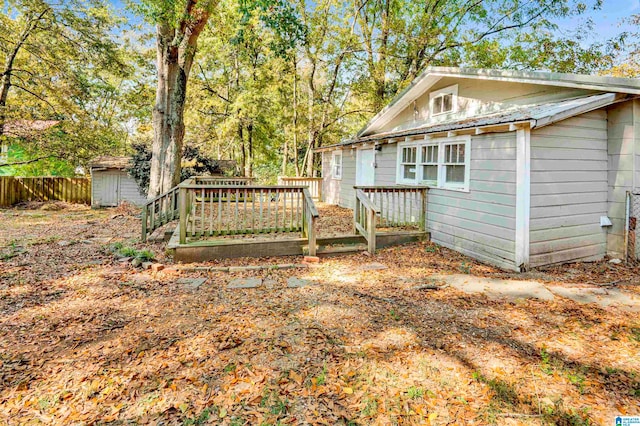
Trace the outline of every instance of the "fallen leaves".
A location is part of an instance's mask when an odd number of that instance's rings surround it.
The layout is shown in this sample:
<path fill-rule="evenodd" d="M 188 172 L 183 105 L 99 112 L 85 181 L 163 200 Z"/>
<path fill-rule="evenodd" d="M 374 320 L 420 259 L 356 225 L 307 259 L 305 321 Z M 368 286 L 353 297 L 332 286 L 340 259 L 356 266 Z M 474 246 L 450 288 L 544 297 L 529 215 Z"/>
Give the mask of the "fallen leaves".
<path fill-rule="evenodd" d="M 634 413 L 640 397 L 639 372 L 640 328 L 636 317 L 612 308 L 606 310 L 565 300 L 508 302 L 464 295 L 448 287 L 435 291 L 413 291 L 420 286 L 438 285 L 427 278 L 433 274 L 457 273 L 463 261 L 474 275 L 516 277 L 470 260 L 459 254 L 424 243 L 390 248 L 367 258 L 357 255 L 323 260 L 316 269 L 246 270 L 239 275 L 273 280 L 273 289 L 227 290 L 228 273 L 219 271 L 190 271 L 189 277 L 208 278 L 195 292 L 176 282 L 187 272 L 140 272 L 114 262 L 104 242 L 138 237 L 139 219 L 127 212 L 100 211 L 61 209 L 33 218 L 33 211 L 0 211 L 0 238 L 5 246 L 14 240 L 26 250 L 0 264 L 0 423 L 99 423 L 103 422 L 249 424 L 428 424 L 483 423 L 538 422 L 541 408 L 547 423 L 560 423 L 568 418 L 588 419 L 593 423 L 609 422 L 611 413 Z M 618 276 L 631 277 L 635 270 L 591 264 L 545 270 L 543 279 L 555 282 L 598 279 L 601 268 L 608 283 Z M 212 262 L 208 266 L 225 266 L 290 263 L 292 259 L 237 259 Z M 338 209 L 333 223 L 325 223 L 325 232 L 351 225 L 351 216 Z M 298 289 L 285 288 L 290 276 L 313 280 L 319 284 Z M 386 264 L 387 269 L 362 271 L 362 263 Z M 155 253 L 164 253 L 162 244 L 152 247 Z M 58 245 L 63 238 L 75 244 Z"/>

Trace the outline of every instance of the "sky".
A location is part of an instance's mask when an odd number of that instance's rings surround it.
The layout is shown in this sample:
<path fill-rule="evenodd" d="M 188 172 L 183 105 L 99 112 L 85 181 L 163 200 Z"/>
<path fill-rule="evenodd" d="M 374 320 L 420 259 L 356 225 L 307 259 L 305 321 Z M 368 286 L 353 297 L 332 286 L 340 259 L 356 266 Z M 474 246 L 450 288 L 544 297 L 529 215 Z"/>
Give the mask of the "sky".
<path fill-rule="evenodd" d="M 634 14 L 640 14 L 640 0 L 603 0 L 601 9 L 597 10 L 590 10 L 581 16 L 559 20 L 556 20 L 562 32 L 569 34 L 572 32 L 579 31 L 584 25 L 586 19 L 591 19 L 594 24 L 594 30 L 592 34 L 584 40 L 583 44 L 587 45 L 594 42 L 603 42 L 618 35 L 624 31 L 636 31 L 631 25 L 622 21 Z M 109 0 L 115 8 L 124 11 L 126 17 L 136 23 L 141 23 L 140 17 L 136 16 L 132 13 L 127 13 L 127 0 Z M 585 2 L 591 4 L 597 0 L 585 0 Z"/>
<path fill-rule="evenodd" d="M 619 34 L 623 31 L 632 31 L 635 29 L 630 25 L 621 22 L 632 15 L 640 13 L 640 0 L 603 0 L 602 9 L 594 11 L 592 10 L 579 17 L 571 18 L 557 21 L 561 28 L 570 31 L 579 30 L 586 18 L 590 18 L 595 23 L 594 33 L 590 38 L 590 42 L 599 41 L 604 41 L 613 37 Z"/>

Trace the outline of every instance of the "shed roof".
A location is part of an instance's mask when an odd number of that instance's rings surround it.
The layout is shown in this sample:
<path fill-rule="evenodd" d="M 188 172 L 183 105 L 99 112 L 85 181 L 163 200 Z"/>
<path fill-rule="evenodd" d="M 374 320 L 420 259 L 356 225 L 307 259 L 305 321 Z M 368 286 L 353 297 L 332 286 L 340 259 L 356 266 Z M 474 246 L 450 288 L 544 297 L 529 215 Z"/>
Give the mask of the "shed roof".
<path fill-rule="evenodd" d="M 125 169 L 129 164 L 131 157 L 125 156 L 101 156 L 93 159 L 89 164 L 89 168 L 106 168 Z"/>
<path fill-rule="evenodd" d="M 356 138 L 320 148 L 316 151 L 330 150 L 338 147 L 384 139 L 402 138 L 407 136 L 455 131 L 516 123 L 527 122 L 531 128 L 541 127 L 590 111 L 635 97 L 634 95 L 622 95 L 614 93 L 606 93 L 526 106 L 519 106 L 496 112 L 439 123 L 419 122 L 409 129 L 375 134 Z"/>

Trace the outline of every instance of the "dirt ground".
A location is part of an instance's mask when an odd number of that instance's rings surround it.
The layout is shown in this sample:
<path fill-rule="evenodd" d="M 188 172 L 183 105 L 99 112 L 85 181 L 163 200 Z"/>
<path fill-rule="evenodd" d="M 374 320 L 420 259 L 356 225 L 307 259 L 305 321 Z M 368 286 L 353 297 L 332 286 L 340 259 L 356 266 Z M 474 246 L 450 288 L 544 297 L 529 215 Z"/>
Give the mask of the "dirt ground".
<path fill-rule="evenodd" d="M 509 301 L 465 294 L 451 287 L 427 290 L 436 274 L 466 274 L 493 278 L 534 279 L 560 286 L 590 285 L 638 293 L 639 269 L 605 262 L 569 265 L 518 275 L 501 271 L 429 243 L 384 249 L 374 256 L 354 255 L 325 259 L 315 267 L 236 272 L 182 271 L 171 268 L 154 274 L 118 260 L 115 251 L 152 250 L 157 261 L 170 265 L 163 243 L 139 244 L 140 221 L 134 209 L 93 210 L 61 204 L 32 205 L 0 212 L 0 424 L 220 424 L 229 425 L 294 424 L 361 425 L 376 424 L 549 424 L 566 425 L 613 424 L 615 414 L 640 415 L 640 314 L 616 306 L 602 307 L 557 297 L 549 301 L 530 299 Z M 266 265 L 299 262 L 296 258 L 231 259 L 208 264 L 213 266 Z M 242 276 L 269 279 L 270 285 L 252 289 L 227 289 L 228 281 Z M 181 283 L 179 278 L 202 277 L 208 280 L 197 289 Z M 305 279 L 310 286 L 287 288 L 289 277 Z M 387 266 L 383 269 L 366 268 L 373 263 Z"/>

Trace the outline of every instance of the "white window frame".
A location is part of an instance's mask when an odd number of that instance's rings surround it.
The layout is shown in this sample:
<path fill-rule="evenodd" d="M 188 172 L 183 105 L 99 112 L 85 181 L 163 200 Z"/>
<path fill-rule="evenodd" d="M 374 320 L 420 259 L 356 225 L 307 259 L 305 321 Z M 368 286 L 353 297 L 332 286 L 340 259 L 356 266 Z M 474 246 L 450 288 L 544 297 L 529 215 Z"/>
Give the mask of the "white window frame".
<path fill-rule="evenodd" d="M 413 164 L 415 171 L 416 180 L 418 177 L 418 161 L 419 149 L 414 141 L 413 143 L 402 143 L 398 144 L 398 170 L 397 177 L 398 183 L 403 184 L 415 184 L 416 181 L 411 179 L 404 179 L 404 166 Z M 404 163 L 403 150 L 405 148 L 416 148 L 415 163 Z"/>
<path fill-rule="evenodd" d="M 418 166 L 420 169 L 420 183 L 425 185 L 432 186 L 437 186 L 438 182 L 440 179 L 440 173 L 441 165 L 439 160 L 440 150 L 440 144 L 436 142 L 431 141 L 427 141 L 426 143 L 419 144 L 418 151 L 419 151 Z M 425 147 L 428 152 L 428 147 L 436 147 L 438 150 L 438 155 L 435 160 L 435 162 L 424 161 L 422 157 L 422 152 Z M 436 175 L 436 180 L 427 180 L 424 176 L 424 166 L 428 166 L 426 165 L 436 166 L 437 170 Z"/>
<path fill-rule="evenodd" d="M 429 109 L 431 117 L 435 117 L 448 114 L 456 113 L 458 110 L 458 85 L 457 84 L 440 89 L 434 91 L 429 94 Z M 448 111 L 434 112 L 434 100 L 439 97 L 443 97 L 450 94 L 452 95 L 452 109 Z"/>
<path fill-rule="evenodd" d="M 332 178 L 336 180 L 341 180 L 342 178 L 343 160 L 343 155 L 342 150 L 332 151 L 331 162 L 331 174 Z M 336 174 L 336 158 L 340 158 L 339 167 L 337 170 L 338 171 Z"/>
<path fill-rule="evenodd" d="M 397 165 L 396 183 L 403 185 L 426 185 L 435 188 L 467 192 L 469 192 L 471 156 L 471 135 L 452 136 L 451 137 L 408 141 L 398 143 L 397 156 Z M 465 144 L 465 156 L 464 163 L 465 169 L 465 177 L 463 183 L 447 183 L 446 179 L 445 146 L 454 144 Z M 423 180 L 423 165 L 421 155 L 422 146 L 438 145 L 438 178 L 437 182 Z M 403 170 L 402 155 L 403 148 L 416 147 L 416 178 L 413 180 L 404 178 Z"/>

